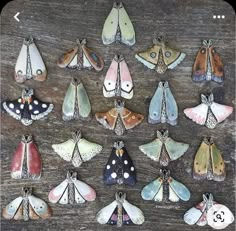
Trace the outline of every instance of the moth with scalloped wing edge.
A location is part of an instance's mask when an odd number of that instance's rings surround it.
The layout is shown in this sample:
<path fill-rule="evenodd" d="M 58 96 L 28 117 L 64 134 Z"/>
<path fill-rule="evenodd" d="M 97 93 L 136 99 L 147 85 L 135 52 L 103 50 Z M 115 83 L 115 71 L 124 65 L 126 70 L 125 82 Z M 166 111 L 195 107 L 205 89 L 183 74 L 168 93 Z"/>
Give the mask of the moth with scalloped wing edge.
<path fill-rule="evenodd" d="M 4 208 L 3 207 L 2 214 L 5 219 L 23 220 L 27 222 L 30 218 L 31 219 L 35 220 L 40 218 L 45 219 L 49 218 L 52 214 L 52 211 L 50 207 L 42 199 L 35 197 L 37 196 L 32 195 L 32 188 L 26 187 L 25 186 L 22 190 L 23 192 L 23 196 L 18 197 L 15 199 Z"/>
<path fill-rule="evenodd" d="M 79 70 L 84 69 L 88 69 L 90 70 L 94 68 L 97 72 L 101 71 L 104 67 L 104 62 L 101 56 L 100 56 L 92 50 L 86 46 L 86 39 L 77 39 L 76 42 L 77 42 L 77 46 L 72 49 L 64 54 L 60 57 L 57 63 L 58 66 L 62 68 L 77 69 Z"/>
<path fill-rule="evenodd" d="M 151 100 L 149 107 L 148 122 L 151 124 L 164 123 L 168 123 L 172 125 L 172 126 L 177 125 L 178 113 L 178 107 L 174 97 L 169 87 L 169 83 L 166 81 L 160 81 L 156 90 Z"/>
<path fill-rule="evenodd" d="M 118 141 L 114 143 L 111 154 L 107 163 L 104 170 L 103 177 L 104 184 L 108 185 L 119 184 L 124 184 L 132 186 L 136 183 L 136 170 L 130 157 L 124 145 L 124 141 Z"/>
<path fill-rule="evenodd" d="M 141 192 L 141 195 L 144 200 L 153 200 L 157 202 L 165 201 L 178 202 L 179 200 L 180 199 L 184 201 L 188 201 L 189 200 L 191 195 L 190 192 L 186 186 L 179 182 L 174 179 L 170 175 L 170 171 L 165 169 L 160 169 L 161 176 L 144 187 Z"/>
<path fill-rule="evenodd" d="M 200 125 L 204 125 L 209 128 L 212 129 L 219 123 L 220 123 L 226 119 L 233 111 L 233 107 L 216 103 L 215 101 L 214 103 L 214 97 L 212 93 L 207 97 L 206 95 L 202 94 L 201 95 L 201 100 L 203 102 L 199 105 L 195 107 L 189 108 L 184 109 L 184 114 L 194 122 Z"/>
<path fill-rule="evenodd" d="M 92 187 L 85 183 L 77 179 L 77 172 L 71 171 L 67 171 L 67 176 L 65 180 L 57 186 L 50 191 L 48 195 L 48 198 L 51 203 L 70 204 L 75 205 L 73 204 L 78 204 L 85 203 L 85 201 L 94 201 L 96 197 L 96 193 L 94 189 Z"/>
<path fill-rule="evenodd" d="M 3 101 L 2 104 L 4 110 L 11 116 L 17 120 L 20 120 L 23 125 L 28 126 L 32 124 L 34 120 L 38 120 L 43 119 L 53 110 L 54 106 L 52 103 L 49 103 L 43 102 L 36 97 L 34 95 L 34 90 L 30 88 L 27 88 L 22 90 L 22 95 L 18 99 L 11 101 L 12 100 Z"/>
<path fill-rule="evenodd" d="M 11 177 L 14 179 L 31 179 L 36 180 L 40 179 L 41 175 L 42 167 L 42 162 L 40 154 L 38 151 L 37 147 L 33 141 L 32 135 L 23 135 L 21 141 L 17 147 L 12 159 L 11 164 Z"/>
<path fill-rule="evenodd" d="M 219 55 L 213 45 L 213 41 L 214 40 L 211 39 L 207 40 L 203 40 L 202 45 L 197 54 L 195 62 L 193 68 L 192 79 L 197 82 L 206 81 L 214 81 L 218 83 L 222 83 L 224 78 L 224 71 L 223 64 Z"/>
<path fill-rule="evenodd" d="M 118 135 L 123 135 L 125 131 L 133 128 L 139 124 L 143 121 L 144 117 L 142 114 L 135 113 L 131 111 L 124 107 L 124 101 L 119 100 L 115 100 L 114 105 L 115 107 L 106 112 L 99 112 L 95 113 L 96 120 L 101 124 L 107 129 L 112 130 Z"/>
<path fill-rule="evenodd" d="M 115 55 L 115 56 L 107 72 L 104 80 L 103 89 L 103 93 L 104 97 L 112 97 L 116 96 L 120 97 L 120 96 L 127 99 L 131 99 L 133 96 L 133 82 L 127 65 L 123 56 L 121 55 Z"/>
<path fill-rule="evenodd" d="M 99 211 L 96 216 L 97 221 L 101 224 L 118 225 L 116 226 L 121 227 L 122 225 L 126 225 L 133 224 L 140 225 L 144 223 L 145 219 L 142 211 L 138 208 L 130 203 L 126 200 L 126 194 L 122 192 L 117 192 L 115 195 L 116 199 L 111 203 Z"/>
<path fill-rule="evenodd" d="M 113 7 L 106 20 L 104 24 L 102 34 L 102 38 L 103 44 L 108 45 L 114 42 L 119 42 L 129 46 L 131 46 L 135 44 L 135 33 L 133 25 L 126 11 L 122 2 L 118 3 L 114 1 L 113 6 Z"/>
<path fill-rule="evenodd" d="M 44 63 L 40 53 L 35 44 L 32 36 L 28 36 L 30 37 L 24 39 L 19 55 L 16 62 L 15 69 L 15 78 L 16 82 L 21 83 L 25 82 L 26 80 L 33 79 L 38 81 L 42 81 L 46 80 L 47 76 L 47 71 Z"/>
<path fill-rule="evenodd" d="M 174 69 L 177 65 L 183 61 L 186 55 L 182 52 L 176 50 L 168 46 L 167 42 L 165 37 L 161 36 L 157 37 L 159 38 L 153 40 L 153 46 L 142 52 L 138 52 L 135 56 L 136 59 L 142 63 L 147 67 L 150 69 L 154 69 L 157 73 L 161 74 L 165 73 L 168 69 Z"/>
<path fill-rule="evenodd" d="M 175 160 L 179 158 L 186 152 L 189 147 L 189 145 L 184 143 L 178 142 L 169 137 L 169 133 L 168 130 L 164 129 L 156 132 L 157 136 L 154 140 L 146 144 L 139 146 L 139 149 L 146 155 L 150 158 L 155 161 L 159 161 L 162 166 L 166 166 L 170 163 L 168 162 Z"/>
<path fill-rule="evenodd" d="M 102 146 L 98 144 L 89 141 L 84 138 L 82 138 L 82 134 L 80 130 L 78 130 L 72 133 L 72 137 L 68 140 L 58 144 L 53 144 L 52 147 L 55 152 L 62 158 L 67 161 L 71 161 L 72 163 L 75 167 L 79 167 L 82 163 L 88 161 L 98 154 L 102 151 Z"/>

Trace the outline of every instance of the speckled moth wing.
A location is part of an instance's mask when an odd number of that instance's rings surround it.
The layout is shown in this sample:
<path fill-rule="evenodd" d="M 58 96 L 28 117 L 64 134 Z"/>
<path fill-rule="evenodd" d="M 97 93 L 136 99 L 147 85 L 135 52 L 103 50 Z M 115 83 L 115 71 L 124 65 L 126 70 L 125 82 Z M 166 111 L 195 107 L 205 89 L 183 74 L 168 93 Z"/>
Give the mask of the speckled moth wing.
<path fill-rule="evenodd" d="M 102 34 L 102 38 L 103 44 L 107 45 L 112 43 L 116 41 L 116 36 L 118 28 L 118 24 L 119 24 L 118 20 L 119 15 L 118 11 L 118 7 L 115 2 L 113 5 L 113 7 L 106 20 L 104 24 Z"/>
<path fill-rule="evenodd" d="M 78 64 L 78 59 L 79 47 L 77 46 L 72 49 L 68 51 L 60 57 L 58 61 L 57 60 L 57 65 L 62 68 L 67 68 L 65 67 L 72 68 L 76 68 Z"/>
<path fill-rule="evenodd" d="M 149 143 L 139 146 L 139 149 L 150 158 L 154 160 L 155 161 L 159 161 L 161 151 L 163 143 L 158 138 Z"/>
<path fill-rule="evenodd" d="M 118 115 L 118 113 L 116 109 L 117 108 L 112 108 L 112 109 L 106 112 L 101 112 L 95 113 L 96 120 L 101 124 L 107 129 L 112 130 L 114 130 L 116 123 Z"/>
<path fill-rule="evenodd" d="M 219 123 L 225 120 L 233 111 L 233 107 L 220 104 L 213 102 L 210 107 L 213 113 L 216 118 L 218 123 Z"/>
<path fill-rule="evenodd" d="M 133 25 L 122 3 L 120 3 L 119 8 L 119 12 L 118 16 L 119 20 L 119 26 L 121 33 L 121 42 L 127 45 L 131 46 L 135 44 L 135 33 Z"/>
<path fill-rule="evenodd" d="M 23 219 L 22 201 L 24 199 L 21 197 L 19 197 L 15 199 L 11 202 L 4 208 L 3 207 L 2 214 L 5 219 L 12 219 L 19 220 Z"/>
<path fill-rule="evenodd" d="M 96 216 L 97 221 L 101 224 L 107 224 L 115 210 L 118 205 L 116 200 L 114 201 L 99 211 Z"/>

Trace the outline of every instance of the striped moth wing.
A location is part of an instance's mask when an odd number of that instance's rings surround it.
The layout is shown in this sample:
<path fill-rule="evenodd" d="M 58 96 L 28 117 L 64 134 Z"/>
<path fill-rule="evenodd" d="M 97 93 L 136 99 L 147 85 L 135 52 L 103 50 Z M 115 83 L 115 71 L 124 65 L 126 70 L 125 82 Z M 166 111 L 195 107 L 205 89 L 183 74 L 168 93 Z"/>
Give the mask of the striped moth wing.
<path fill-rule="evenodd" d="M 13 158 L 11 164 L 11 177 L 15 179 L 31 179 L 36 180 L 40 179 L 42 168 L 42 164 L 41 157 L 38 151 L 37 147 L 34 143 L 31 135 L 23 135 L 21 141 L 18 146 L 13 156 Z"/>
<path fill-rule="evenodd" d="M 70 204 L 78 204 L 83 203 L 86 201 L 94 201 L 96 197 L 96 193 L 94 189 L 90 186 L 83 182 L 77 179 L 77 172 L 69 171 L 67 173 L 67 178 L 61 183 L 50 191 L 48 196 L 49 200 L 51 203 Z"/>
<path fill-rule="evenodd" d="M 62 110 L 62 117 L 64 121 L 68 121 L 74 119 L 79 120 L 77 119 L 87 120 L 91 120 L 91 107 L 89 99 L 86 90 L 83 85 L 81 81 L 76 78 L 73 78 L 66 93 L 63 103 Z"/>
<path fill-rule="evenodd" d="M 47 75 L 47 71 L 44 63 L 40 53 L 39 52 L 34 42 L 32 37 L 28 37 L 30 38 L 25 38 L 15 65 L 15 78 L 16 82 L 21 83 L 22 83 L 29 79 L 33 79 L 38 81 L 42 81 L 46 80 Z"/>
<path fill-rule="evenodd" d="M 47 103 L 40 100 L 34 96 L 34 90 L 32 89 L 23 89 L 22 94 L 22 96 L 17 99 L 13 101 L 9 100 L 3 102 L 2 105 L 5 111 L 11 116 L 17 120 L 20 120 L 23 125 L 28 126 L 32 124 L 34 120 L 38 120 L 43 119 L 52 111 L 53 107 L 54 107 L 52 103 Z"/>
<path fill-rule="evenodd" d="M 211 40 L 203 40 L 203 44 L 201 48 L 199 50 L 197 54 L 195 62 L 193 67 L 193 71 L 192 75 L 193 81 L 199 82 L 202 81 L 211 81 L 211 80 L 216 82 L 221 83 L 223 82 L 224 76 L 223 64 L 219 55 L 213 45 L 213 41 Z"/>
<path fill-rule="evenodd" d="M 127 152 L 122 141 L 119 141 L 115 142 L 109 159 L 105 167 L 103 177 L 104 184 L 108 185 L 119 184 L 134 185 L 136 182 L 136 171 L 132 161 Z"/>

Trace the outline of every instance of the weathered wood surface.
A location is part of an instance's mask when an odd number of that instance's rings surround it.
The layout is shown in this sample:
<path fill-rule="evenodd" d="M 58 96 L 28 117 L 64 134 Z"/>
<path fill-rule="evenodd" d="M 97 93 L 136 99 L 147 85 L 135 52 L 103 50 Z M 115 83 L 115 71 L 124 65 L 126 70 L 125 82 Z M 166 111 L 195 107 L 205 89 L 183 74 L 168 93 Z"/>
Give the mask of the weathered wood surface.
<path fill-rule="evenodd" d="M 234 115 L 230 116 L 225 122 L 219 125 L 213 131 L 195 124 L 184 116 L 183 109 L 198 104 L 200 100 L 200 93 L 205 93 L 211 90 L 215 93 L 216 101 L 229 105 L 235 104 L 235 72 L 235 17 L 232 7 L 223 1 L 208 0 L 193 1 L 195 0 L 124 1 L 126 8 L 135 28 L 137 43 L 131 48 L 116 43 L 105 47 L 100 39 L 104 21 L 112 7 L 112 1 L 104 0 L 91 1 L 57 0 L 43 1 L 15 0 L 6 5 L 2 12 L 1 26 L 1 80 L 2 86 L 1 99 L 14 99 L 21 94 L 21 89 L 27 86 L 33 87 L 38 97 L 45 101 L 54 102 L 55 108 L 46 121 L 35 121 L 32 126 L 26 127 L 3 112 L 1 116 L 2 127 L 1 170 L 1 204 L 4 206 L 19 195 L 22 186 L 26 185 L 33 186 L 35 195 L 47 201 L 47 196 L 50 189 L 60 183 L 65 177 L 67 169 L 74 169 L 70 163 L 66 162 L 54 153 L 51 147 L 52 143 L 59 143 L 69 138 L 72 130 L 81 129 L 85 138 L 104 145 L 103 152 L 77 169 L 80 179 L 92 185 L 98 193 L 96 201 L 73 207 L 49 204 L 53 210 L 53 216 L 48 220 L 28 221 L 30 222 L 1 220 L 1 230 L 111 230 L 117 227 L 101 226 L 96 221 L 95 216 L 98 211 L 114 199 L 114 193 L 118 190 L 126 191 L 128 200 L 142 209 L 145 215 L 146 221 L 142 226 L 123 227 L 124 230 L 212 230 L 208 227 L 191 227 L 184 223 L 182 218 L 185 211 L 200 201 L 203 192 L 213 192 L 216 200 L 226 205 L 235 213 L 235 192 Z M 119 137 L 113 133 L 102 128 L 94 119 L 90 122 L 73 121 L 69 122 L 62 122 L 61 109 L 64 95 L 72 77 L 80 77 L 86 88 L 91 101 L 93 112 L 106 110 L 113 106 L 113 99 L 104 98 L 101 90 L 105 74 L 112 59 L 116 53 L 124 54 L 132 75 L 135 87 L 135 94 L 133 99 L 126 102 L 127 108 L 144 114 L 147 119 L 147 111 L 150 100 L 160 79 L 168 80 L 179 107 L 179 124 L 174 127 L 165 124 L 149 125 L 146 119 L 141 125 Z M 176 140 L 183 141 L 190 144 L 190 149 L 178 160 L 170 163 L 169 168 L 173 176 L 185 184 L 191 191 L 192 195 L 190 201 L 175 203 L 155 203 L 142 200 L 140 194 L 142 187 L 159 175 L 159 164 L 152 161 L 139 151 L 138 146 L 153 139 L 156 129 L 168 128 L 171 136 Z M 145 49 L 152 44 L 154 34 L 165 34 L 169 39 L 171 45 L 184 51 L 187 55 L 184 61 L 175 69 L 167 72 L 161 76 L 146 68 L 134 58 L 135 52 Z M 225 181 L 220 183 L 205 181 L 200 182 L 193 180 L 191 175 L 194 156 L 203 136 L 212 136 L 223 154 L 226 164 L 227 176 Z M 43 173 L 40 181 L 15 180 L 11 179 L 9 168 L 13 153 L 21 138 L 24 133 L 32 133 L 41 153 L 43 164 Z M 107 187 L 103 185 L 102 178 L 103 169 L 110 154 L 113 142 L 117 140 L 125 140 L 126 147 L 137 169 L 138 182 L 134 187 L 120 186 Z M 225 65 L 225 81 L 223 85 L 215 84 L 193 83 L 191 79 L 191 72 L 196 53 L 201 45 L 201 40 L 209 38 L 217 40 L 216 47 L 220 54 Z M 29 81 L 23 84 L 17 84 L 13 79 L 15 63 L 24 37 L 31 34 L 36 39 L 36 43 L 41 52 L 48 71 L 48 79 L 44 82 Z M 93 48 L 103 56 L 105 61 L 105 69 L 101 72 L 68 70 L 60 69 L 55 63 L 59 56 L 65 51 L 74 46 L 76 38 L 87 38 L 89 47 Z M 224 20 L 211 18 L 214 14 L 227 16 Z M 16 22 L 13 16 L 19 11 L 20 23 Z M 235 230 L 235 226 L 231 225 L 225 230 Z"/>

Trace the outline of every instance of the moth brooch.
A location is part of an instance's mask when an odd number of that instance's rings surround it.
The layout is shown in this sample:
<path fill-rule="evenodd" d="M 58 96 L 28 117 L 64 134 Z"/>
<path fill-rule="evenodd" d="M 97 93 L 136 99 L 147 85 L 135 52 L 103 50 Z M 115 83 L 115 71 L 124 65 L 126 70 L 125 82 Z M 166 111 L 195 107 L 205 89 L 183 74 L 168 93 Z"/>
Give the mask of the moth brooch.
<path fill-rule="evenodd" d="M 188 210 L 184 215 L 184 220 L 187 224 L 192 225 L 196 224 L 199 226 L 203 226 L 207 225 L 207 224 L 215 229 L 223 229 L 225 228 L 234 221 L 234 216 L 232 212 L 224 205 L 220 204 L 215 201 L 214 200 L 213 195 L 210 193 L 206 193 L 204 194 L 203 195 L 203 201 Z"/>
<path fill-rule="evenodd" d="M 152 98 L 149 107 L 149 112 L 148 121 L 150 124 L 163 123 L 168 123 L 174 126 L 175 125 L 177 124 L 178 112 L 178 108 L 175 100 L 169 87 L 169 85 L 167 81 L 163 82 L 163 81 L 159 82 L 159 83 L 155 93 Z"/>
<path fill-rule="evenodd" d="M 103 180 L 106 185 L 110 185 L 118 183 L 119 184 L 134 185 L 136 182 L 136 173 L 135 168 L 131 159 L 128 154 L 123 142 L 124 141 L 119 141 L 115 142 L 109 159 L 105 167 L 104 172 Z"/>
<path fill-rule="evenodd" d="M 156 39 L 153 40 L 154 45 L 150 48 L 145 51 L 137 53 L 135 56 L 135 58 L 146 66 L 150 69 L 155 69 L 157 73 L 161 74 L 165 73 L 168 69 L 173 69 L 181 62 L 182 62 L 186 55 L 183 53 L 172 48 L 167 45 L 166 39 L 162 36 L 161 36 Z"/>
<path fill-rule="evenodd" d="M 4 208 L 3 209 L 2 214 L 5 219 L 9 219 L 20 220 L 28 221 L 30 219 L 38 219 L 40 218 L 45 219 L 49 218 L 52 214 L 51 208 L 41 199 L 36 197 L 32 194 L 32 188 L 25 187 L 21 190 L 23 191 L 23 196 L 18 197 L 10 203 Z"/>
<path fill-rule="evenodd" d="M 61 183 L 50 191 L 48 196 L 49 200 L 51 203 L 70 204 L 78 204 L 83 203 L 86 201 L 94 201 L 96 197 L 96 193 L 94 189 L 87 184 L 77 179 L 77 172 L 69 171 L 67 173 L 67 178 Z"/>
<path fill-rule="evenodd" d="M 225 178 L 226 174 L 224 161 L 220 152 L 216 146 L 212 138 L 210 137 L 205 137 L 202 142 L 195 156 L 193 170 L 193 178 L 199 180 L 205 179 L 217 181 L 223 181 Z"/>
<path fill-rule="evenodd" d="M 192 108 L 188 108 L 184 109 L 184 112 L 186 116 L 196 123 L 202 125 L 204 125 L 209 128 L 214 129 L 217 124 L 222 122 L 223 121 L 232 113 L 233 109 L 233 107 L 220 104 L 214 102 L 214 97 L 212 93 L 208 97 L 202 94 L 201 95 L 201 99 L 202 103 L 201 104 L 197 106 Z"/>
<path fill-rule="evenodd" d="M 60 157 L 69 162 L 71 161 L 72 163 L 75 167 L 79 167 L 82 163 L 88 161 L 98 154 L 102 151 L 102 146 L 98 144 L 90 142 L 84 138 L 82 138 L 82 135 L 80 130 L 73 132 L 72 134 L 72 138 L 62 143 L 58 144 L 53 144 L 52 147 L 53 149 Z"/>
<path fill-rule="evenodd" d="M 169 136 L 168 130 L 159 130 L 161 131 L 157 131 L 157 135 L 156 139 L 155 139 L 149 143 L 139 146 L 139 149 L 146 155 L 150 158 L 155 161 L 159 161 L 162 166 L 166 166 L 170 163 L 168 162 L 175 160 L 179 158 L 186 152 L 189 147 L 189 145 L 187 144 L 175 141 L 170 137 Z"/>
<path fill-rule="evenodd" d="M 32 37 L 29 37 L 24 39 L 23 44 L 16 62 L 15 69 L 15 78 L 16 82 L 21 83 L 22 83 L 29 79 L 33 79 L 38 81 L 42 81 L 46 80 L 47 75 L 47 71 L 45 65 L 41 56 L 34 42 Z"/>
<path fill-rule="evenodd" d="M 152 200 L 160 202 L 162 201 L 166 201 L 168 200 L 172 202 L 178 202 L 179 200 L 180 199 L 184 201 L 188 201 L 190 198 L 190 192 L 186 186 L 172 178 L 170 175 L 170 171 L 165 169 L 161 169 L 160 172 L 161 172 L 161 176 L 144 187 L 141 192 L 141 195 L 144 200 Z"/>
<path fill-rule="evenodd" d="M 63 102 L 62 111 L 63 116 L 62 117 L 64 121 L 68 121 L 74 119 L 91 120 L 92 115 L 91 114 L 91 107 L 89 99 L 86 91 L 82 83 L 79 79 L 75 78 L 73 78 L 66 93 L 65 97 Z"/>
<path fill-rule="evenodd" d="M 13 156 L 13 158 L 11 164 L 11 177 L 15 179 L 30 179 L 37 180 L 40 178 L 42 169 L 42 164 L 41 157 L 38 151 L 37 147 L 34 143 L 32 137 L 32 135 L 23 135 L 21 141 L 18 146 Z"/>
<path fill-rule="evenodd" d="M 135 44 L 135 33 L 134 28 L 126 11 L 122 3 L 120 2 L 121 3 L 114 2 L 113 7 L 106 20 L 104 24 L 102 34 L 102 38 L 103 44 L 107 45 L 112 43 L 115 42 L 119 42 L 129 46 L 131 46 Z"/>
<path fill-rule="evenodd" d="M 198 51 L 195 62 L 193 68 L 193 73 L 192 75 L 193 81 L 199 82 L 202 81 L 211 81 L 211 80 L 216 82 L 221 83 L 223 82 L 224 74 L 223 65 L 220 57 L 213 45 L 213 41 L 211 39 L 209 40 L 203 40 L 203 44 L 199 51 Z"/>
<path fill-rule="evenodd" d="M 113 60 L 106 74 L 103 86 L 103 93 L 104 97 L 112 97 L 116 96 L 120 97 L 120 96 L 127 99 L 131 99 L 133 96 L 133 84 L 131 76 L 127 65 L 123 56 L 121 55 L 116 55 Z"/>
<path fill-rule="evenodd" d="M 141 225 L 145 220 L 143 213 L 140 209 L 130 203 L 126 200 L 126 194 L 122 192 L 118 192 L 114 195 L 116 199 L 111 203 L 99 211 L 96 216 L 97 221 L 101 224 L 105 224 L 114 225 L 120 227 L 123 225 L 127 225 L 132 224 Z"/>
<path fill-rule="evenodd" d="M 116 100 L 114 104 L 115 107 L 106 112 L 101 112 L 95 113 L 96 120 L 101 124 L 107 129 L 112 130 L 118 135 L 123 135 L 125 131 L 133 128 L 142 122 L 144 118 L 144 116 L 140 114 L 132 112 L 124 107 L 124 102 L 120 101 L 121 100 Z"/>
<path fill-rule="evenodd" d="M 102 70 L 104 66 L 104 62 L 102 58 L 92 50 L 86 46 L 86 39 L 82 39 L 82 40 L 77 39 L 77 46 L 61 56 L 58 61 L 57 64 L 59 67 L 64 68 L 75 69 L 75 68 L 79 70 L 84 69 L 88 69 L 90 70 L 94 68 L 97 72 Z"/>
<path fill-rule="evenodd" d="M 23 124 L 27 126 L 32 124 L 34 120 L 37 120 L 42 119 L 48 115 L 52 110 L 54 106 L 53 105 L 53 104 L 40 101 L 39 99 L 34 96 L 34 90 L 32 89 L 23 89 L 22 94 L 22 96 L 15 100 L 11 101 L 3 101 L 2 105 L 5 111 L 11 116 L 17 120 L 20 120 L 22 124 Z"/>

